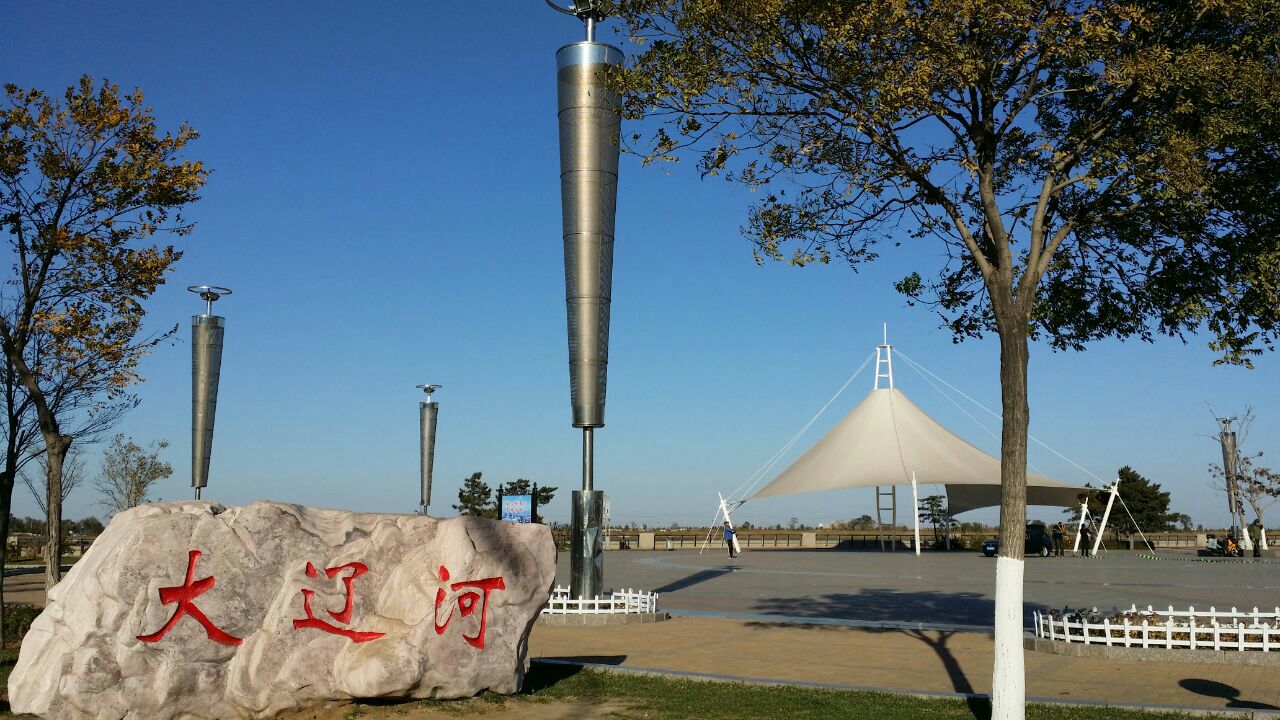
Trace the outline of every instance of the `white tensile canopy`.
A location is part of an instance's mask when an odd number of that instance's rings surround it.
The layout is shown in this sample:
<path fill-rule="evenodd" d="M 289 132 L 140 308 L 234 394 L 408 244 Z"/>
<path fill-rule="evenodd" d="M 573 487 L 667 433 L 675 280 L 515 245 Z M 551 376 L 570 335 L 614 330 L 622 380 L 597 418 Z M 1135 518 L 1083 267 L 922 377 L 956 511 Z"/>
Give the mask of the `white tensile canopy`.
<path fill-rule="evenodd" d="M 829 432 L 784 471 L 752 495 L 752 499 L 837 489 L 887 486 L 917 483 L 945 485 L 951 514 L 1000 504 L 1000 460 L 974 447 L 931 418 L 894 387 L 874 390 Z M 1028 472 L 1027 505 L 1073 506 L 1080 504 L 1079 495 L 1088 488 L 1071 485 Z"/>

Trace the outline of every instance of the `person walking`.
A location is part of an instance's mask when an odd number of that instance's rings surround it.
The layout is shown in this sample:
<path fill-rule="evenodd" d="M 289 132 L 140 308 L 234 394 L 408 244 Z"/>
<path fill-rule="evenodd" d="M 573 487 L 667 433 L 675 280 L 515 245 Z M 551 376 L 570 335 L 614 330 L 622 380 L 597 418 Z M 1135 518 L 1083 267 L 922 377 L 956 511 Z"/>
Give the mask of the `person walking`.
<path fill-rule="evenodd" d="M 737 550 L 736 533 L 727 520 L 723 524 L 723 538 L 728 550 L 728 557 L 732 559 L 737 557 Z"/>
<path fill-rule="evenodd" d="M 1060 521 L 1054 525 L 1052 532 L 1052 540 L 1054 555 L 1057 557 L 1063 557 L 1065 554 L 1065 544 L 1064 540 L 1066 532 L 1065 524 Z"/>
<path fill-rule="evenodd" d="M 1082 557 L 1092 557 L 1092 550 L 1094 534 L 1091 525 L 1087 522 L 1081 523 L 1080 530 L 1079 530 L 1083 547 L 1082 552 Z"/>
<path fill-rule="evenodd" d="M 1247 528 L 1247 531 L 1253 548 L 1252 553 L 1254 557 L 1261 557 L 1260 549 L 1260 545 L 1262 530 L 1262 526 L 1260 520 L 1256 518 Z"/>

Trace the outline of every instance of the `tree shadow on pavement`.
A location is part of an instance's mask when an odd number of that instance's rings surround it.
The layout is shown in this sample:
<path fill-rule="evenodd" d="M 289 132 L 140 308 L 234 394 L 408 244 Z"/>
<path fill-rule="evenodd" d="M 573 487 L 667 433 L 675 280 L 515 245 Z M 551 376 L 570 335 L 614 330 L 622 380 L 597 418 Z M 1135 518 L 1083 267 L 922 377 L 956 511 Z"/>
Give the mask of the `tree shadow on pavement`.
<path fill-rule="evenodd" d="M 907 591 L 888 589 L 865 588 L 856 593 L 836 593 L 807 597 L 801 596 L 762 598 L 755 603 L 755 610 L 760 613 L 791 618 L 843 619 L 870 622 L 889 622 L 964 625 L 990 627 L 994 617 L 994 600 L 982 594 L 969 592 L 947 593 L 927 590 Z M 1024 602 L 1023 620 L 1026 628 L 1032 625 L 1034 611 L 1048 610 L 1046 606 Z"/>
<path fill-rule="evenodd" d="M 761 614 L 784 616 L 791 622 L 774 623 L 759 621 L 747 623 L 749 627 L 799 627 L 818 630 L 840 630 L 848 627 L 837 624 L 795 624 L 795 618 L 840 619 L 867 622 L 912 623 L 990 627 L 994 616 L 994 601 L 985 595 L 967 592 L 906 591 L 867 588 L 857 593 L 839 593 L 808 597 L 763 598 L 754 606 Z M 948 644 L 958 630 L 926 630 L 915 628 L 859 628 L 864 632 L 899 633 L 923 643 L 938 657 L 944 668 L 954 692 L 964 694 L 970 711 L 978 720 L 989 718 L 991 710 L 989 697 L 977 693 Z M 1045 606 L 1026 602 L 1024 606 L 1024 623 L 1030 624 L 1033 612 L 1047 610 Z"/>
<path fill-rule="evenodd" d="M 1179 685 L 1186 690 L 1203 696 L 1220 698 L 1228 701 L 1224 707 L 1234 709 L 1280 710 L 1280 707 L 1265 703 L 1243 700 L 1239 699 L 1242 692 L 1231 685 L 1211 680 L 1195 678 L 1186 678 L 1179 681 Z"/>
<path fill-rule="evenodd" d="M 740 568 L 740 566 L 725 566 L 725 567 L 702 570 L 654 589 L 653 592 L 660 593 L 669 593 L 684 589 L 719 577 L 726 574 L 730 574 Z"/>

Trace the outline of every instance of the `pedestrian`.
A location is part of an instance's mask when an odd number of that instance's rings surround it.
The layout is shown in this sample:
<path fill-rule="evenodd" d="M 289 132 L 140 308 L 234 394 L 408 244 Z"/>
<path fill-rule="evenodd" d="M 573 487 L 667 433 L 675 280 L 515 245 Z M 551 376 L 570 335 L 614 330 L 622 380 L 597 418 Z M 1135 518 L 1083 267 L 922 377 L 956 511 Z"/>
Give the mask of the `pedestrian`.
<path fill-rule="evenodd" d="M 1256 518 L 1247 528 L 1247 530 L 1253 549 L 1253 557 L 1261 557 L 1260 549 L 1261 549 L 1262 526 L 1260 520 Z"/>
<path fill-rule="evenodd" d="M 1083 547 L 1082 552 L 1083 557 L 1092 557 L 1092 550 L 1094 533 L 1092 527 L 1087 521 L 1081 524 L 1079 532 Z"/>
<path fill-rule="evenodd" d="M 728 521 L 723 522 L 723 538 L 728 550 L 728 557 L 732 559 L 737 557 L 738 544 L 736 540 L 736 533 Z"/>
<path fill-rule="evenodd" d="M 1052 543 L 1055 557 L 1062 557 L 1065 553 L 1065 544 L 1064 539 L 1066 532 L 1065 524 L 1061 520 L 1053 526 L 1052 532 Z"/>

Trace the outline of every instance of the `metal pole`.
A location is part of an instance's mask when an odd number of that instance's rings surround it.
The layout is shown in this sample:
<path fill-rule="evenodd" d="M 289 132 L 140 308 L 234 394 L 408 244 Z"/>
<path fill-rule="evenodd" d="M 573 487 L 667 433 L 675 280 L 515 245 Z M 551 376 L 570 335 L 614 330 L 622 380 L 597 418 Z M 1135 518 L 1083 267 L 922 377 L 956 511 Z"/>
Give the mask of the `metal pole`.
<path fill-rule="evenodd" d="M 1099 525 L 1092 549 L 1092 554 L 1096 556 L 1103 540 L 1103 536 L 1115 499 L 1118 494 L 1118 488 L 1119 480 L 1118 477 L 1111 487 L 1107 503 Z"/>
<path fill-rule="evenodd" d="M 582 483 L 582 489 L 585 493 L 594 491 L 593 484 L 593 462 L 594 458 L 593 435 L 593 428 L 584 426 L 583 430 Z"/>
<path fill-rule="evenodd" d="M 1253 550 L 1252 542 L 1246 531 L 1237 475 L 1238 465 L 1238 450 L 1236 433 L 1229 428 L 1235 417 L 1219 419 L 1222 426 L 1220 437 L 1224 462 L 1223 464 L 1231 523 L 1240 530 L 1233 532 L 1243 550 Z"/>
<path fill-rule="evenodd" d="M 1086 499 L 1082 502 L 1080 512 L 1080 518 L 1073 544 L 1072 555 L 1078 555 L 1080 548 L 1082 531 L 1088 515 L 1088 500 L 1086 495 Z"/>
<path fill-rule="evenodd" d="M 189 291 L 197 294 L 205 303 L 205 313 L 192 317 L 192 463 L 191 477 L 195 500 L 202 499 L 202 488 L 207 487 L 216 414 L 224 336 L 225 318 L 212 314 L 213 303 L 223 296 L 231 294 L 230 289 L 214 286 L 188 286 Z"/>
<path fill-rule="evenodd" d="M 914 523 L 914 548 L 916 557 L 921 554 L 920 543 L 919 511 L 917 481 L 916 480 L 915 472 L 913 471 L 911 480 Z"/>
<path fill-rule="evenodd" d="M 603 586 L 603 553 L 604 493 L 593 489 L 593 430 L 603 426 L 607 380 L 609 327 L 621 112 L 620 98 L 605 85 L 604 70 L 622 64 L 623 56 L 619 49 L 594 41 L 596 24 L 603 20 L 607 3 L 602 0 L 575 0 L 568 9 L 547 1 L 556 11 L 575 16 L 585 24 L 587 40 L 563 46 L 556 54 L 560 160 L 571 402 L 574 426 L 583 429 L 583 487 L 572 493 L 570 590 L 576 598 L 599 596 Z"/>
<path fill-rule="evenodd" d="M 432 400 L 433 393 L 444 386 L 435 384 L 417 385 L 426 395 L 426 400 L 419 403 L 420 417 L 420 506 L 422 514 L 426 514 L 430 504 L 439 403 Z"/>

